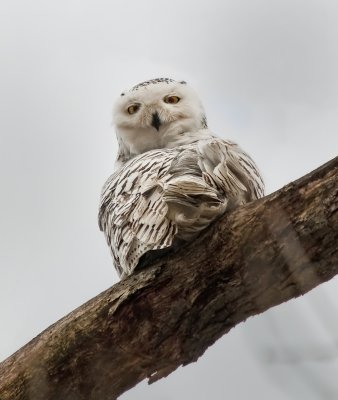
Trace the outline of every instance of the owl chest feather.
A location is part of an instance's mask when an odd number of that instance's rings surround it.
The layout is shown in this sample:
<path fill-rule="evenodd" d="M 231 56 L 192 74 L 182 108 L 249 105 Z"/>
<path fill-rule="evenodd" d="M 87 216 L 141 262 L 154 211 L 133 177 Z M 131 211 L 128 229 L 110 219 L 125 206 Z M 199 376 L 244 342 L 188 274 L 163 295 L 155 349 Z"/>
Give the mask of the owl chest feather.
<path fill-rule="evenodd" d="M 169 149 L 152 150 L 131 159 L 110 177 L 103 189 L 99 216 L 100 226 L 105 234 L 118 270 L 122 275 L 129 274 L 133 271 L 142 255 L 149 251 L 163 249 L 170 246 L 176 238 L 188 242 L 229 207 L 238 204 L 243 204 L 256 196 L 255 191 L 248 183 L 253 175 L 246 177 L 246 171 L 241 165 L 243 154 L 232 144 L 210 137 L 193 143 Z M 257 179 L 257 188 L 260 185 Z"/>

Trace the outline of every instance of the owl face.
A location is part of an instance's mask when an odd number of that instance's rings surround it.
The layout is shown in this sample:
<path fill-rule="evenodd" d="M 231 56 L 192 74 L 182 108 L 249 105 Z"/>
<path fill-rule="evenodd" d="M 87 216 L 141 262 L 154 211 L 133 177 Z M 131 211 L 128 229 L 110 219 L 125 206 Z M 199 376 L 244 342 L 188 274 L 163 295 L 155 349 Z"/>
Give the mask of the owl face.
<path fill-rule="evenodd" d="M 169 79 L 160 78 L 155 80 L 144 82 L 135 86 L 128 91 L 122 93 L 115 105 L 113 113 L 113 118 L 120 147 L 120 151 L 134 155 L 156 148 L 170 147 L 170 143 L 178 139 L 188 137 L 190 133 L 206 128 L 206 119 L 204 113 L 203 107 L 196 93 L 184 82 L 179 82 Z"/>

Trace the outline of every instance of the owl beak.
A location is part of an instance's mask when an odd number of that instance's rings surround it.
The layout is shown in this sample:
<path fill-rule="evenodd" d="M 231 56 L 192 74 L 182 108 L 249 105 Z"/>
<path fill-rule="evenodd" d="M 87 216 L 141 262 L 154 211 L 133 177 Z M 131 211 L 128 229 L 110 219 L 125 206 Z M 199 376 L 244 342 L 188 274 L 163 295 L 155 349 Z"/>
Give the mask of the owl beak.
<path fill-rule="evenodd" d="M 152 120 L 151 124 L 158 132 L 161 125 L 161 121 L 157 112 L 156 112 L 152 114 Z"/>

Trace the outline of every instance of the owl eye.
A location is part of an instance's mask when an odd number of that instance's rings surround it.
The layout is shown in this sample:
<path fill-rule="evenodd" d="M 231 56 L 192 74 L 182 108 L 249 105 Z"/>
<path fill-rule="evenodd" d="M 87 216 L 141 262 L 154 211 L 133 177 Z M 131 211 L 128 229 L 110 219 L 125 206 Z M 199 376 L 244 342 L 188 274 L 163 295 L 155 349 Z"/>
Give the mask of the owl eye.
<path fill-rule="evenodd" d="M 132 104 L 134 105 L 130 105 L 127 109 L 127 112 L 130 114 L 134 114 L 139 110 L 140 106 L 139 104 Z"/>
<path fill-rule="evenodd" d="M 169 96 L 164 97 L 164 99 L 163 99 L 165 103 L 171 104 L 175 104 L 179 102 L 180 100 L 181 99 L 177 96 L 171 95 L 167 95 Z"/>

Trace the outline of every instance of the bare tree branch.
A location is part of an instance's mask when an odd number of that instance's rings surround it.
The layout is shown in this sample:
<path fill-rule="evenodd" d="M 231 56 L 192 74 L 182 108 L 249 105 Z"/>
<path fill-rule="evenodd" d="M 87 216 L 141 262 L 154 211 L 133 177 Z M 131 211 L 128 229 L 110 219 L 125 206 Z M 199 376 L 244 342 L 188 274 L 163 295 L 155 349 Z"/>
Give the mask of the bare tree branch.
<path fill-rule="evenodd" d="M 54 324 L 0 365 L 0 400 L 42 400 L 114 399 L 147 377 L 154 381 L 168 374 L 180 366 L 196 361 L 210 345 L 236 325 L 250 316 L 263 312 L 269 308 L 305 293 L 338 273 L 338 157 L 315 171 L 269 196 L 225 215 L 214 224 L 196 241 L 188 246 L 154 261 L 151 265 L 110 288 Z"/>

